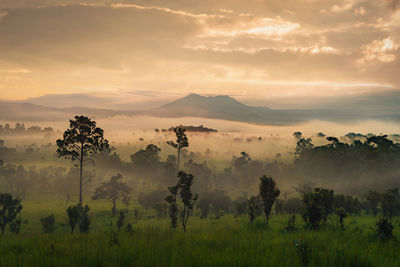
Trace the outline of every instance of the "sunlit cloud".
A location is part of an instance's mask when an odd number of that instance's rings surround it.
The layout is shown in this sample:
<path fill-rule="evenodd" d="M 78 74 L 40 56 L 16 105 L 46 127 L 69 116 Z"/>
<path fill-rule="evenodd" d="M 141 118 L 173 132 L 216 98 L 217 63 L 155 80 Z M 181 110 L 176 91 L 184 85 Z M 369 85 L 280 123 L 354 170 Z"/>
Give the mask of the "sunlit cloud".
<path fill-rule="evenodd" d="M 287 34 L 299 28 L 301 26 L 297 23 L 293 23 L 279 18 L 255 18 L 248 21 L 246 20 L 235 23 L 233 27 L 229 28 L 223 28 L 211 27 L 205 30 L 205 32 L 202 36 L 212 37 L 219 36 L 225 36 L 229 37 L 241 35 L 269 36 L 279 36 Z"/>
<path fill-rule="evenodd" d="M 392 37 L 388 37 L 380 40 L 375 40 L 371 43 L 363 46 L 362 49 L 363 58 L 358 62 L 363 63 L 375 60 L 385 63 L 391 62 L 396 60 L 396 52 L 400 47 L 400 42 L 396 41 Z"/>

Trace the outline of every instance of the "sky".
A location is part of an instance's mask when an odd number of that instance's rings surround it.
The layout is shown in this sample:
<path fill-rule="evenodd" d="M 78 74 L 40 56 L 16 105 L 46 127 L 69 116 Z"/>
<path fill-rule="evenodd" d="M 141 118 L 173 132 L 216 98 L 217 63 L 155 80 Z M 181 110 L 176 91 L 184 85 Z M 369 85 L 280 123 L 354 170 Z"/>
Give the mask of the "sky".
<path fill-rule="evenodd" d="M 0 99 L 21 100 L 51 94 L 87 94 L 106 98 L 111 97 L 139 103 L 156 103 L 194 93 L 206 95 L 231 95 L 250 104 L 284 106 L 296 105 L 296 101 L 304 103 L 323 102 L 332 99 L 374 98 L 377 94 L 400 93 L 400 0 L 232 0 L 98 0 L 94 1 L 60 0 L 0 0 Z"/>

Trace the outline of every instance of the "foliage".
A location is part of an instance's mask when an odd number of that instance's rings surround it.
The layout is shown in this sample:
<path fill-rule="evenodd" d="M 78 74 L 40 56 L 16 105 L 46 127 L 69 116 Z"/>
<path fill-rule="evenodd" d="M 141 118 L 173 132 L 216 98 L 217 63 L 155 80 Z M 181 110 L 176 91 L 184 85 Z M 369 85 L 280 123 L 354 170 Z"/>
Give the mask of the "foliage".
<path fill-rule="evenodd" d="M 70 120 L 70 128 L 65 131 L 63 135 L 63 139 L 57 139 L 57 153 L 59 157 L 64 157 L 73 161 L 78 160 L 80 168 L 80 176 L 79 203 L 82 203 L 82 193 L 83 175 L 82 177 L 84 163 L 86 163 L 87 157 L 105 150 L 109 149 L 108 140 L 104 138 L 103 133 L 105 132 L 100 128 L 96 127 L 96 122 L 84 116 L 75 116 L 75 120 Z"/>
<path fill-rule="evenodd" d="M 262 203 L 261 198 L 258 194 L 257 196 L 252 196 L 247 200 L 248 208 L 248 214 L 250 222 L 253 223 L 256 218 L 257 217 L 261 215 L 262 211 Z"/>
<path fill-rule="evenodd" d="M 22 210 L 21 199 L 17 198 L 13 198 L 12 194 L 6 193 L 2 193 L 4 194 L 0 194 L 0 228 L 2 232 L 3 236 L 4 235 L 5 229 L 8 224 L 10 224 L 10 228 L 17 229 L 14 227 L 16 227 L 20 228 L 15 223 L 12 227 L 11 224 L 13 224 L 16 219 L 16 217 L 21 211 Z"/>
<path fill-rule="evenodd" d="M 168 187 L 168 189 L 170 193 L 170 195 L 165 198 L 165 201 L 167 201 L 169 205 L 169 215 L 171 222 L 171 227 L 172 229 L 176 229 L 178 220 L 177 218 L 178 214 L 177 195 L 178 191 L 178 186 L 170 186 L 172 187 Z"/>
<path fill-rule="evenodd" d="M 198 210 L 199 208 L 201 213 L 200 217 L 203 218 L 207 218 L 209 212 L 211 212 L 215 214 L 219 214 L 221 212 L 228 212 L 232 206 L 232 202 L 230 198 L 226 195 L 224 191 L 220 190 L 213 190 L 215 191 L 205 192 L 200 195 L 199 201 L 197 205 Z"/>
<path fill-rule="evenodd" d="M 79 203 L 77 205 L 71 206 L 67 208 L 67 213 L 69 220 L 69 224 L 71 229 L 71 233 L 73 233 L 76 225 L 79 224 L 80 228 L 80 231 L 86 233 L 89 231 L 90 221 L 88 217 L 89 207 L 88 205 L 83 206 L 81 205 L 83 204 Z"/>
<path fill-rule="evenodd" d="M 341 228 L 344 229 L 344 220 L 348 215 L 345 210 L 344 208 L 337 208 L 336 211 L 337 218 Z"/>
<path fill-rule="evenodd" d="M 277 187 L 275 182 L 272 177 L 270 177 L 265 175 L 260 178 L 260 186 L 259 184 L 260 195 L 262 199 L 264 207 L 264 212 L 266 217 L 266 221 L 268 225 L 268 223 L 272 208 L 274 204 L 280 193 L 280 191 Z"/>
<path fill-rule="evenodd" d="M 183 172 L 184 171 L 180 171 L 178 175 L 179 178 L 178 185 L 181 200 L 183 204 L 182 223 L 182 225 L 185 232 L 186 230 L 187 224 L 192 211 L 195 204 L 198 198 L 198 195 L 193 195 L 191 187 L 192 187 L 193 183 L 194 177 L 192 174 Z"/>
<path fill-rule="evenodd" d="M 305 205 L 305 208 L 303 214 L 303 218 L 308 224 L 312 229 L 316 229 L 319 225 L 323 217 L 324 210 L 321 204 L 320 195 L 314 192 L 306 194 L 303 197 L 303 201 Z"/>
<path fill-rule="evenodd" d="M 112 215 L 115 216 L 116 212 L 116 204 L 117 200 L 121 199 L 125 204 L 129 204 L 131 188 L 125 183 L 121 181 L 122 177 L 121 173 L 116 175 L 112 176 L 109 182 L 104 182 L 98 187 L 96 189 L 92 198 L 93 200 L 104 199 L 111 200 L 113 205 L 112 210 Z"/>
<path fill-rule="evenodd" d="M 383 213 L 383 216 L 388 217 L 390 223 L 392 221 L 392 217 L 399 211 L 400 207 L 400 200 L 399 189 L 397 188 L 392 188 L 394 189 L 389 189 L 384 192 L 381 196 L 381 205 Z"/>
<path fill-rule="evenodd" d="M 176 127 L 175 126 L 174 130 L 176 137 L 176 142 L 172 141 L 167 141 L 167 144 L 176 149 L 177 149 L 178 156 L 177 157 L 177 166 L 178 172 L 180 169 L 180 161 L 181 149 L 182 149 L 189 146 L 189 144 L 187 136 L 185 133 L 186 129 L 180 126 Z"/>
<path fill-rule="evenodd" d="M 386 218 L 382 218 L 376 223 L 377 229 L 377 233 L 381 241 L 386 242 L 393 238 L 393 228 L 394 228 L 391 222 Z"/>
<path fill-rule="evenodd" d="M 54 230 L 55 217 L 54 214 L 52 214 L 46 217 L 41 218 L 41 223 L 43 227 L 44 232 L 47 233 L 52 233 Z"/>
<path fill-rule="evenodd" d="M 16 219 L 11 222 L 10 221 L 9 227 L 10 225 L 10 232 L 15 233 L 13 234 L 18 234 L 20 233 L 20 229 L 22 220 L 20 218 L 16 218 Z"/>

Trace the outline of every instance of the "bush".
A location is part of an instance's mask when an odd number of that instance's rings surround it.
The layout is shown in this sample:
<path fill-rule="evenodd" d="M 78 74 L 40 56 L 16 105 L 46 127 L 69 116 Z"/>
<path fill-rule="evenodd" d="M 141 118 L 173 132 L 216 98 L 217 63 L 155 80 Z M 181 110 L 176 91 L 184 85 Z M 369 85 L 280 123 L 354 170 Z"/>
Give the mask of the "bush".
<path fill-rule="evenodd" d="M 55 216 L 52 214 L 46 217 L 42 218 L 41 217 L 41 221 L 43 228 L 44 232 L 47 233 L 52 233 L 54 230 Z"/>
<path fill-rule="evenodd" d="M 20 230 L 20 228 L 22 220 L 18 218 L 19 219 L 16 219 L 10 223 L 10 231 L 15 234 L 19 234 Z"/>
<path fill-rule="evenodd" d="M 89 231 L 90 221 L 88 215 L 89 210 L 90 210 L 88 205 L 85 205 L 84 208 L 80 202 L 76 205 L 68 207 L 67 212 L 67 214 L 69 218 L 69 222 L 71 230 L 71 233 L 73 233 L 75 228 L 76 224 L 79 224 L 80 230 L 81 232 L 86 233 Z"/>
<path fill-rule="evenodd" d="M 393 226 L 387 218 L 382 218 L 376 223 L 377 227 L 377 233 L 381 241 L 386 242 L 393 238 Z"/>
<path fill-rule="evenodd" d="M 84 233 L 88 233 L 90 228 L 90 220 L 86 211 L 83 215 L 81 220 L 80 223 L 79 228 L 80 226 L 80 232 Z"/>

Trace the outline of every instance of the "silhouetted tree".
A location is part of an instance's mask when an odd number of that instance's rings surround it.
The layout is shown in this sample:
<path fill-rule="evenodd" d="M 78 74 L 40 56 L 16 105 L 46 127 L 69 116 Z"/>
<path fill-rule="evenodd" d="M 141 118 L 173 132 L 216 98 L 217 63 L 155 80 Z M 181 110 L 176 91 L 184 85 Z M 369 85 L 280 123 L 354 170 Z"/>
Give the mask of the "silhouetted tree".
<path fill-rule="evenodd" d="M 268 223 L 272 208 L 280 193 L 280 191 L 277 187 L 275 182 L 272 177 L 264 175 L 265 176 L 260 177 L 260 186 L 259 184 L 260 195 L 262 199 L 264 207 L 264 211 L 266 218 L 267 225 Z"/>
<path fill-rule="evenodd" d="M 160 148 L 153 144 L 148 144 L 145 150 L 140 150 L 134 154 L 131 155 L 131 160 L 134 165 L 134 166 L 141 167 L 146 167 L 154 169 L 155 166 L 160 163 L 160 158 L 159 154 L 161 150 Z"/>
<path fill-rule="evenodd" d="M 303 201 L 305 205 L 305 208 L 303 214 L 303 218 L 308 224 L 312 229 L 316 229 L 319 225 L 323 217 L 323 209 L 321 203 L 320 196 L 321 198 L 320 194 L 313 192 L 309 193 L 307 193 L 303 195 Z"/>
<path fill-rule="evenodd" d="M 174 131 L 177 137 L 176 142 L 172 141 L 167 141 L 167 144 L 171 146 L 176 149 L 177 149 L 177 164 L 178 172 L 180 169 L 180 159 L 181 149 L 182 149 L 189 146 L 187 135 L 186 136 L 185 131 L 187 130 L 180 126 L 174 128 Z"/>
<path fill-rule="evenodd" d="M 11 194 L 7 193 L 2 193 L 4 194 L 0 194 L 0 228 L 2 232 L 3 236 L 7 225 L 8 224 L 12 224 L 16 219 L 16 217 L 20 212 L 22 210 L 21 199 L 17 198 L 13 198 Z"/>
<path fill-rule="evenodd" d="M 79 192 L 79 203 L 82 203 L 83 166 L 86 161 L 88 156 L 102 151 L 108 149 L 109 147 L 108 141 L 103 136 L 104 131 L 100 128 L 96 127 L 96 122 L 84 116 L 75 116 L 75 120 L 70 120 L 70 128 L 65 131 L 63 135 L 63 139 L 57 139 L 57 153 L 59 157 L 64 157 L 73 161 L 78 160 L 80 169 Z"/>
<path fill-rule="evenodd" d="M 122 177 L 121 173 L 111 177 L 110 181 L 104 182 L 98 187 L 96 189 L 92 198 L 93 200 L 104 199 L 112 201 L 112 215 L 115 216 L 116 212 L 116 204 L 117 200 L 121 199 L 125 204 L 129 203 L 130 197 L 131 188 L 125 183 L 121 181 Z"/>
<path fill-rule="evenodd" d="M 293 136 L 298 140 L 300 140 L 302 137 L 302 133 L 298 131 L 297 131 L 293 133 Z"/>
<path fill-rule="evenodd" d="M 198 195 L 193 195 L 191 188 L 193 184 L 194 177 L 193 175 L 189 173 L 189 174 L 182 171 L 180 171 L 178 175 L 179 179 L 178 184 L 178 186 L 180 190 L 180 194 L 181 200 L 184 206 L 182 216 L 182 225 L 185 233 L 189 218 L 192 212 L 194 206 L 198 198 Z"/>
<path fill-rule="evenodd" d="M 312 139 L 310 138 L 302 138 L 298 140 L 295 150 L 295 155 L 302 157 L 300 156 L 302 156 L 313 148 Z"/>
<path fill-rule="evenodd" d="M 178 186 L 170 186 L 172 187 L 168 187 L 168 189 L 170 193 L 171 194 L 164 199 L 169 203 L 169 216 L 171 220 L 171 228 L 175 229 L 177 227 L 177 223 L 178 209 L 177 200 Z"/>
<path fill-rule="evenodd" d="M 334 195 L 334 191 L 329 189 L 319 188 L 315 188 L 314 191 L 315 193 L 320 195 L 319 199 L 320 201 L 320 205 L 322 206 L 323 210 L 323 217 L 324 223 L 326 226 L 328 216 L 334 211 L 334 202 L 335 200 Z"/>

